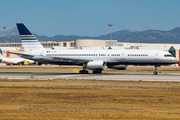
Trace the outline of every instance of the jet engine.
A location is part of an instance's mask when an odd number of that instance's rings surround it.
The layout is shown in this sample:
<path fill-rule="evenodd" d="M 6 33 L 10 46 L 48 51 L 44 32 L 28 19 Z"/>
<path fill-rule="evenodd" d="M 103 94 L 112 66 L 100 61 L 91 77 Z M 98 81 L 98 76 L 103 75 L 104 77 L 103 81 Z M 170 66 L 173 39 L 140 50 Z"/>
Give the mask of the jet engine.
<path fill-rule="evenodd" d="M 90 70 L 104 70 L 106 67 L 106 62 L 102 61 L 90 61 L 89 63 L 88 61 L 86 68 Z"/>
<path fill-rule="evenodd" d="M 128 69 L 129 66 L 127 65 L 114 65 L 112 66 L 108 66 L 108 68 L 113 69 L 120 70 L 124 70 Z"/>

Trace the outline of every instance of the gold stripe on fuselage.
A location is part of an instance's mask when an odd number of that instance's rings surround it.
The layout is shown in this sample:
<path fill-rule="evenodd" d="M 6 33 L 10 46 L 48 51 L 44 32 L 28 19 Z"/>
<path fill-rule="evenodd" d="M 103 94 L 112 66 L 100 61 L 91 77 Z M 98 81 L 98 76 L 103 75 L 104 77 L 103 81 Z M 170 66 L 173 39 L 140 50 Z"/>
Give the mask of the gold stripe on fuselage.
<path fill-rule="evenodd" d="M 33 35 L 28 35 L 30 36 L 27 35 L 25 36 L 19 36 L 22 38 L 35 38 L 35 36 Z"/>

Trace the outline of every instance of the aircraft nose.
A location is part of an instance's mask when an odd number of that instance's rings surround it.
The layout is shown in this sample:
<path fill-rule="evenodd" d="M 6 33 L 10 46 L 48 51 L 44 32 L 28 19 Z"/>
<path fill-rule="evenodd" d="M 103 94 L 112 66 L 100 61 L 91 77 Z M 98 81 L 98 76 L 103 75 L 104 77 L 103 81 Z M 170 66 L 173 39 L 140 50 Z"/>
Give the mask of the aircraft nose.
<path fill-rule="evenodd" d="M 174 56 L 173 61 L 175 61 L 179 62 L 177 58 L 176 59 Z"/>

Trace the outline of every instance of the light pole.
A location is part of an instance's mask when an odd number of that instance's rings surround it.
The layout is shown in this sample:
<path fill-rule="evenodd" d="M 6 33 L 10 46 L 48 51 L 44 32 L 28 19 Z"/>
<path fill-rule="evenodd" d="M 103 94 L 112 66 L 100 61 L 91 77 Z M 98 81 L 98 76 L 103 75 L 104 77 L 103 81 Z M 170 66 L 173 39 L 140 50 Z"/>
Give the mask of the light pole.
<path fill-rule="evenodd" d="M 6 30 L 7 26 L 2 26 L 2 27 L 4 30 L 4 48 L 5 46 L 6 39 L 6 35 L 5 28 Z"/>
<path fill-rule="evenodd" d="M 115 24 L 108 24 L 109 27 L 110 25 L 110 45 L 111 47 L 111 42 L 112 38 L 111 27 Z"/>

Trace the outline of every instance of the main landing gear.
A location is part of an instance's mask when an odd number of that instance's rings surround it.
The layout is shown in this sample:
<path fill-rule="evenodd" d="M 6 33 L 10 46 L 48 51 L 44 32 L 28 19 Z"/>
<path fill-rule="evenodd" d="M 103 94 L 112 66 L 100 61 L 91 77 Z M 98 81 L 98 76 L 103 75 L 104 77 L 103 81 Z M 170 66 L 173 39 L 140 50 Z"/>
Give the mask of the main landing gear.
<path fill-rule="evenodd" d="M 86 70 L 81 70 L 80 69 L 79 74 L 87 74 L 90 73 Z M 99 70 L 97 71 L 98 70 L 93 70 L 93 74 L 99 74 L 103 72 Z"/>
<path fill-rule="evenodd" d="M 83 65 L 83 70 L 81 70 L 80 69 L 79 74 L 87 74 L 90 73 L 86 70 L 86 66 L 88 65 L 84 64 Z"/>
<path fill-rule="evenodd" d="M 103 72 L 100 70 L 96 71 L 98 70 L 93 70 L 93 74 L 99 74 Z"/>
<path fill-rule="evenodd" d="M 156 64 L 155 66 L 155 72 L 154 70 L 153 74 L 156 75 L 158 74 L 158 70 Z"/>
<path fill-rule="evenodd" d="M 79 74 L 88 74 L 89 72 L 85 69 L 87 69 L 87 65 L 85 64 L 83 64 L 83 70 L 81 70 L 80 69 Z M 98 74 L 102 73 L 102 70 L 93 70 L 93 74 Z"/>
<path fill-rule="evenodd" d="M 80 69 L 79 74 L 87 74 L 90 73 L 86 70 L 81 70 Z"/>

